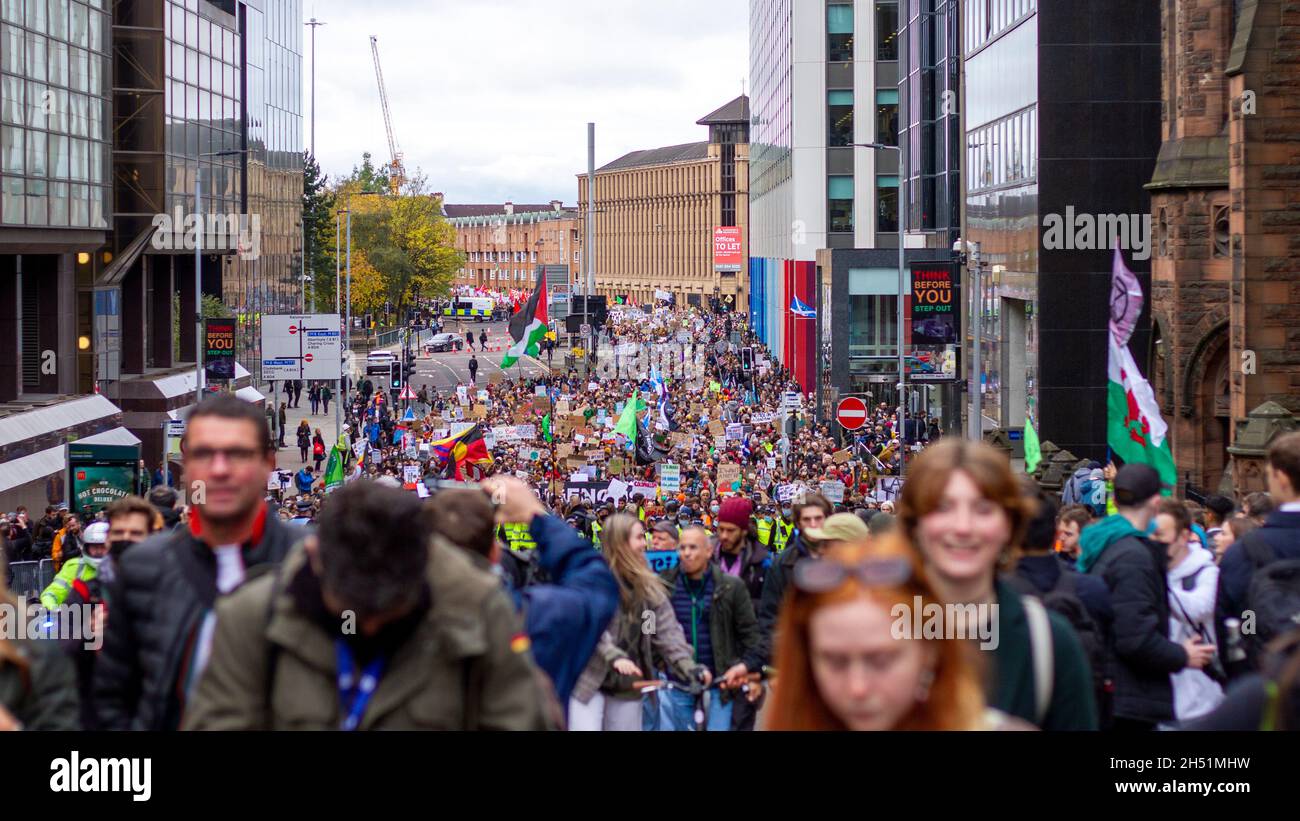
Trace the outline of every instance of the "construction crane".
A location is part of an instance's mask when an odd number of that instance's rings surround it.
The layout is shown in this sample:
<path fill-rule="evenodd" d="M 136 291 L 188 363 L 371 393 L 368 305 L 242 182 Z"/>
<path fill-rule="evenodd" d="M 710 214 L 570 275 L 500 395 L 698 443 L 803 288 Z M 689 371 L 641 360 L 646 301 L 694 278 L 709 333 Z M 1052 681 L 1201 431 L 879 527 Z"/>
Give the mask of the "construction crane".
<path fill-rule="evenodd" d="M 402 154 L 399 148 L 394 134 L 389 103 L 381 67 L 377 43 L 377 36 L 371 35 L 370 40 L 374 65 L 391 160 L 387 168 L 391 190 L 394 195 L 398 194 L 402 185 L 405 181 L 405 174 Z"/>

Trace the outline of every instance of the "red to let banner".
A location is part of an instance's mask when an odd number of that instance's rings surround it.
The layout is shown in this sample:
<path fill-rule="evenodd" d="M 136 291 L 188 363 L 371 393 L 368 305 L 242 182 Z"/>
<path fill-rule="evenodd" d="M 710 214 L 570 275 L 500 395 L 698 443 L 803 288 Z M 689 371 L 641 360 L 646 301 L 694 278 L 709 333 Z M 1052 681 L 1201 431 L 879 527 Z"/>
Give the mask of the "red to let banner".
<path fill-rule="evenodd" d="M 716 271 L 723 271 L 740 272 L 744 266 L 745 254 L 741 227 L 714 227 L 714 258 Z"/>

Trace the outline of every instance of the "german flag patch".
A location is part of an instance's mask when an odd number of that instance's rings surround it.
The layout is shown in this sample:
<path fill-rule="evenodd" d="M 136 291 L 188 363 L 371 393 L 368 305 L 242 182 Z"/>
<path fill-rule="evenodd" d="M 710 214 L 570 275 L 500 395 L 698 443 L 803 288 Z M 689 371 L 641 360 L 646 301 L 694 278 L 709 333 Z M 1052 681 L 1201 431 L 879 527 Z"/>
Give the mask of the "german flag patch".
<path fill-rule="evenodd" d="M 514 653 L 519 654 L 524 653 L 530 650 L 531 644 L 529 637 L 524 633 L 519 633 L 512 637 L 510 644 L 511 649 Z"/>

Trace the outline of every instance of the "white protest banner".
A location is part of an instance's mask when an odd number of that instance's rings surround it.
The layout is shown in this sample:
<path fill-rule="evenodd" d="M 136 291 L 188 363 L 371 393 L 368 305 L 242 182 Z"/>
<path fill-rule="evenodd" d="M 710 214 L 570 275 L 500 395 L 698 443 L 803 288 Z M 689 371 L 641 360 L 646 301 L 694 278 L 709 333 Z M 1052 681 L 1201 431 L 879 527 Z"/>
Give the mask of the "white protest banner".
<path fill-rule="evenodd" d="M 456 422 L 451 424 L 450 435 L 452 436 L 456 436 L 473 427 L 477 423 L 465 422 Z"/>
<path fill-rule="evenodd" d="M 825 481 L 821 482 L 819 488 L 821 494 L 830 502 L 836 504 L 843 502 L 845 490 L 844 482 L 838 481 Z"/>
<path fill-rule="evenodd" d="M 360 459 L 364 456 L 368 443 L 365 439 L 359 439 L 353 446 L 353 451 L 357 459 Z"/>
<path fill-rule="evenodd" d="M 652 500 L 656 498 L 658 485 L 654 482 L 640 481 L 632 481 L 628 494 L 629 501 L 634 495 L 640 494 L 645 500 Z"/>
<path fill-rule="evenodd" d="M 744 433 L 743 429 L 745 425 L 738 423 L 728 423 L 725 429 L 725 440 L 739 440 L 743 439 Z"/>
<path fill-rule="evenodd" d="M 770 424 L 773 419 L 773 414 L 769 413 L 753 413 L 750 418 L 751 423 L 756 424 Z"/>
<path fill-rule="evenodd" d="M 616 479 L 609 480 L 607 491 L 607 499 L 614 501 L 621 499 L 626 499 L 630 485 L 622 480 Z"/>
<path fill-rule="evenodd" d="M 456 390 L 458 401 L 460 405 L 469 405 L 468 393 L 466 387 L 462 385 L 456 387 Z"/>
<path fill-rule="evenodd" d="M 777 459 L 774 457 L 768 457 L 766 460 L 767 467 L 769 470 L 776 469 L 777 465 Z"/>
<path fill-rule="evenodd" d="M 587 476 L 585 472 L 577 472 L 572 474 L 567 481 L 574 482 L 581 482 L 585 483 L 587 480 Z"/>
<path fill-rule="evenodd" d="M 581 434 L 574 434 L 574 442 L 578 444 L 585 444 L 586 440 L 585 436 Z"/>
<path fill-rule="evenodd" d="M 784 503 L 792 501 L 795 497 L 802 489 L 800 485 L 796 483 L 781 484 L 777 486 L 777 498 L 779 502 Z"/>
<path fill-rule="evenodd" d="M 515 425 L 516 434 L 520 439 L 529 440 L 536 438 L 537 434 L 537 427 L 533 424 Z"/>
<path fill-rule="evenodd" d="M 420 482 L 421 474 L 419 466 L 414 466 L 408 465 L 403 467 L 403 485 L 415 485 Z"/>

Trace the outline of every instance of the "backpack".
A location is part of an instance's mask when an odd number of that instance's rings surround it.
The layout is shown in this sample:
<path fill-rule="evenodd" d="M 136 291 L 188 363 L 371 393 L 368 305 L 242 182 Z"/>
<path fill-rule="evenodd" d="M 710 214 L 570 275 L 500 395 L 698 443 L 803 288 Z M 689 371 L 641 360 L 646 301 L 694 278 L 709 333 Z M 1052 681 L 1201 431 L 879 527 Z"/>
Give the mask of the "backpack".
<path fill-rule="evenodd" d="M 1262 656 L 1263 648 L 1273 639 L 1300 627 L 1300 559 L 1278 559 L 1271 546 L 1262 540 L 1250 540 L 1243 547 L 1255 570 L 1250 579 L 1245 607 L 1255 615 L 1255 633 L 1247 637 L 1247 651 L 1253 663 Z"/>
<path fill-rule="evenodd" d="M 1102 727 L 1106 726 L 1110 712 L 1114 683 L 1109 660 L 1109 642 L 1104 629 L 1092 616 L 1078 595 L 1077 590 L 1078 573 L 1064 569 L 1060 573 L 1054 588 L 1045 592 L 1040 591 L 1025 579 L 1014 576 L 1010 577 L 1013 584 L 1020 592 L 1041 602 L 1044 608 L 1060 615 L 1068 621 L 1078 637 L 1092 673 L 1094 694 Z"/>

